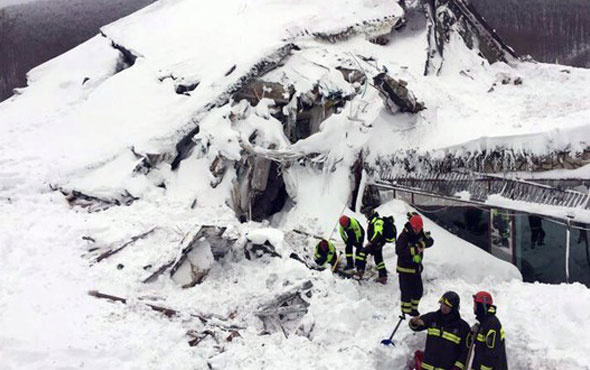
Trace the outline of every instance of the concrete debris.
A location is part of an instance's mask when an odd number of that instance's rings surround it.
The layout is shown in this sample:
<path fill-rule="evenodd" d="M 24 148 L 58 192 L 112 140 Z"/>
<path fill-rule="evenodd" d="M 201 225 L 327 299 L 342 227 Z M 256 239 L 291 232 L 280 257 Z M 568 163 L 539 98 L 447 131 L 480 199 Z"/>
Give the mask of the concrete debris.
<path fill-rule="evenodd" d="M 308 280 L 296 286 L 277 296 L 266 303 L 261 305 L 256 315 L 262 320 L 266 334 L 281 331 L 287 337 L 292 333 L 296 332 L 300 326 L 300 322 L 307 312 L 310 305 L 307 299 L 311 297 L 311 289 L 314 285 Z"/>
<path fill-rule="evenodd" d="M 404 112 L 417 113 L 426 108 L 423 103 L 417 101 L 416 97 L 414 95 L 407 87 L 407 82 L 400 80 L 398 81 L 391 77 L 386 73 L 381 73 L 373 78 L 374 85 L 379 90 L 380 95 L 383 99 L 386 106 L 392 114 L 398 111 Z"/>
<path fill-rule="evenodd" d="M 207 275 L 214 261 L 224 257 L 236 241 L 236 239 L 228 238 L 223 235 L 226 230 L 226 227 L 206 226 L 202 226 L 185 236 L 181 244 L 181 249 L 179 254 L 171 268 L 170 273 L 171 278 L 184 288 L 191 287 L 202 282 Z"/>

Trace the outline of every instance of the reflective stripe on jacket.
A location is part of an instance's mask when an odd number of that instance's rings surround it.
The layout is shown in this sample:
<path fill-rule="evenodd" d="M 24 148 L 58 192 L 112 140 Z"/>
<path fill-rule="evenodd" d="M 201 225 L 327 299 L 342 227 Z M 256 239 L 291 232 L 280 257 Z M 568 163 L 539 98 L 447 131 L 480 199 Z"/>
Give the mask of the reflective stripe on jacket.
<path fill-rule="evenodd" d="M 475 353 L 472 370 L 508 370 L 505 346 L 505 332 L 499 320 L 496 316 L 496 306 L 490 305 L 487 311 L 487 315 L 480 324 L 480 328 L 475 337 Z"/>
<path fill-rule="evenodd" d="M 358 221 L 354 218 L 350 218 L 350 223 L 348 227 L 344 228 L 340 226 L 339 230 L 342 240 L 347 244 L 352 243 L 350 244 L 362 246 L 364 239 L 364 231 L 362 227 Z"/>
<path fill-rule="evenodd" d="M 428 248 L 432 246 L 434 242 L 432 238 L 425 234 L 422 229 L 418 234 L 414 233 L 409 222 L 408 222 L 398 237 L 396 243 L 396 253 L 398 257 L 397 265 L 396 269 L 398 273 L 420 274 L 422 270 L 422 265 L 423 253 L 419 252 L 418 247 L 424 248 Z M 419 256 L 416 259 L 415 256 Z"/>
<path fill-rule="evenodd" d="M 384 233 L 384 221 L 380 217 L 376 216 L 369 221 L 367 232 L 367 241 L 372 244 L 378 247 L 382 247 L 386 244 Z"/>
<path fill-rule="evenodd" d="M 331 265 L 335 264 L 337 259 L 336 256 L 336 249 L 332 243 L 328 240 L 328 251 L 326 252 L 321 250 L 319 246 L 321 241 L 316 244 L 314 251 L 314 259 L 316 263 L 320 266 L 322 266 L 327 263 Z"/>
<path fill-rule="evenodd" d="M 410 328 L 415 331 L 427 330 L 427 336 L 422 369 L 429 370 L 448 370 L 454 367 L 461 369 L 465 367 L 467 356 L 469 350 L 468 341 L 470 334 L 470 327 L 460 316 L 457 312 L 452 312 L 447 315 L 443 315 L 440 310 L 420 316 L 425 325 L 413 325 L 410 321 Z"/>

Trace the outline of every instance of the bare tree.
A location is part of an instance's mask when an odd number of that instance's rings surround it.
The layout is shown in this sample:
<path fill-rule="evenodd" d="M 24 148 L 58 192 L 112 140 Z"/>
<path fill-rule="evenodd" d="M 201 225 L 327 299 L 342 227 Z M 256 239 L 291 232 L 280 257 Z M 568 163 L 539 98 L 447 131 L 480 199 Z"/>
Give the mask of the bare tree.
<path fill-rule="evenodd" d="M 12 37 L 16 20 L 7 13 L 5 9 L 0 9 L 0 101 L 11 95 L 11 89 L 17 79 L 17 68 L 15 54 L 16 45 Z"/>

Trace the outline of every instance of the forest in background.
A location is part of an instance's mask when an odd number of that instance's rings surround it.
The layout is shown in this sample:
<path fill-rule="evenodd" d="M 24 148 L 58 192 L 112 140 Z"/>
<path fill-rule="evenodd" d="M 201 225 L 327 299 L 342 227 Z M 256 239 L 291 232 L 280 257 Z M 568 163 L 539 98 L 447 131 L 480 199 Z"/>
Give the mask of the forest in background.
<path fill-rule="evenodd" d="M 518 55 L 531 55 L 535 59 L 539 61 L 590 68 L 590 0 L 471 0 L 487 21 L 508 44 L 513 47 Z"/>
<path fill-rule="evenodd" d="M 34 67 L 61 54 L 97 34 L 100 27 L 127 15 L 155 1 L 156 0 L 46 0 L 10 6 L 0 9 L 0 101 L 10 97 L 15 87 L 22 87 L 26 85 L 26 73 Z M 530 55 L 540 61 L 590 68 L 590 0 L 471 0 L 490 24 L 519 55 Z"/>
<path fill-rule="evenodd" d="M 26 73 L 34 67 L 61 54 L 99 33 L 99 28 L 146 6 L 156 0 L 48 0 L 10 6 L 0 9 L 0 101 L 10 97 L 14 88 L 26 86 Z"/>

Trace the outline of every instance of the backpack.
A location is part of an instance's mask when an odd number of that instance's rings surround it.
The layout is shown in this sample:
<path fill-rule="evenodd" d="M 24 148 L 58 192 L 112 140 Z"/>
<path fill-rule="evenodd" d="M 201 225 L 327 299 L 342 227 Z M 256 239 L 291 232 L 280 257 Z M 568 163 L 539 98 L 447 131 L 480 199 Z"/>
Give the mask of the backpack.
<path fill-rule="evenodd" d="M 394 223 L 394 219 L 393 216 L 386 216 L 388 217 L 383 217 L 384 225 L 384 231 L 383 231 L 386 242 L 392 243 L 396 241 L 397 231 Z"/>

